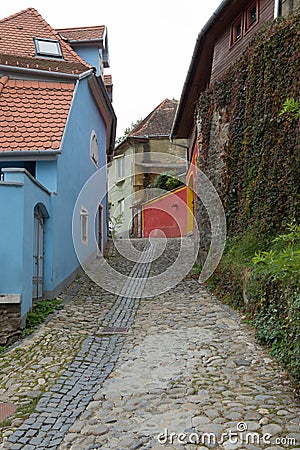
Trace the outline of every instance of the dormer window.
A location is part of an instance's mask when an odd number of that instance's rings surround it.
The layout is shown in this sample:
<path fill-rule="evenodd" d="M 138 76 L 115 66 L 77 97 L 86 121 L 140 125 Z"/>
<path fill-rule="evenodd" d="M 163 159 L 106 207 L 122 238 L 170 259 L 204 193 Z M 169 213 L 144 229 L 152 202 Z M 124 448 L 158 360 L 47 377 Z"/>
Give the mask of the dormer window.
<path fill-rule="evenodd" d="M 38 38 L 34 38 L 34 42 L 36 51 L 36 55 L 39 56 L 58 58 L 62 58 L 63 57 L 60 44 L 59 41 L 50 39 Z"/>

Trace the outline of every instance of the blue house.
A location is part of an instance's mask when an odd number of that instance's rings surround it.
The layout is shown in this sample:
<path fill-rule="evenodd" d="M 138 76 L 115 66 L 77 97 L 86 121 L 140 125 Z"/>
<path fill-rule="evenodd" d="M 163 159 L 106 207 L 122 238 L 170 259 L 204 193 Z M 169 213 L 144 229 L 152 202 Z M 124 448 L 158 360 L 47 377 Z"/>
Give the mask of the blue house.
<path fill-rule="evenodd" d="M 111 102 L 112 85 L 110 76 L 104 75 L 104 68 L 109 66 L 106 26 L 64 30 L 54 30 L 32 7 L 0 21 L 0 237 L 0 345 L 12 342 L 18 334 L 32 305 L 32 298 L 54 298 L 74 279 L 81 267 L 74 245 L 74 237 L 86 261 L 92 259 L 105 245 L 107 231 L 106 164 L 112 160 L 116 126 L 116 118 Z M 95 174 L 99 174 L 96 187 L 84 197 L 80 197 L 81 190 Z M 78 205 L 77 198 L 83 203 Z"/>

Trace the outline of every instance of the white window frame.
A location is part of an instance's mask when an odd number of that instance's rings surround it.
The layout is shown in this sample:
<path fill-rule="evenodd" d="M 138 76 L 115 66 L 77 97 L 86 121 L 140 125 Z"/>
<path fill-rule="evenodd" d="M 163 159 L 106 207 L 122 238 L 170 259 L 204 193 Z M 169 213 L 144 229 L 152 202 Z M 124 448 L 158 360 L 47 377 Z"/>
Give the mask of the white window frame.
<path fill-rule="evenodd" d="M 118 201 L 118 215 L 122 218 L 124 217 L 125 207 L 125 200 L 124 198 Z"/>
<path fill-rule="evenodd" d="M 90 156 L 94 164 L 98 167 L 99 155 L 99 151 L 98 140 L 95 131 L 93 130 L 91 134 L 90 143 Z"/>
<path fill-rule="evenodd" d="M 81 208 L 80 214 L 81 232 L 81 243 L 85 245 L 89 244 L 88 243 L 88 211 L 86 208 L 82 207 Z"/>
<path fill-rule="evenodd" d="M 39 56 L 55 58 L 63 58 L 63 56 L 59 40 L 41 38 L 35 37 L 34 40 L 35 47 L 36 53 Z M 51 44 L 54 49 L 53 51 L 49 50 L 43 49 L 43 44 Z"/>
<path fill-rule="evenodd" d="M 116 179 L 119 180 L 120 180 L 124 179 L 125 175 L 125 160 L 124 156 L 119 156 L 121 157 L 116 158 Z"/>

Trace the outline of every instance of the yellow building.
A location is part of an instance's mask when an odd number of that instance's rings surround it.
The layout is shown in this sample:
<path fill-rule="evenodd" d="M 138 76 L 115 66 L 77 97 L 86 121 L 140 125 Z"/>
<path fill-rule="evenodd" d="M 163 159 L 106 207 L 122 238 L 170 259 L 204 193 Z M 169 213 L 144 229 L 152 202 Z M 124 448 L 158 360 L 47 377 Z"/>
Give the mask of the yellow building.
<path fill-rule="evenodd" d="M 115 235 L 124 237 L 129 235 L 137 237 L 142 236 L 141 209 L 141 204 L 155 196 L 156 192 L 153 188 L 153 181 L 160 173 L 171 173 L 185 181 L 187 144 L 185 139 L 170 142 L 170 134 L 177 108 L 178 101 L 166 99 L 145 118 L 139 122 L 120 144 L 115 148 L 115 156 L 109 170 L 109 201 L 111 217 L 111 222 L 116 225 L 114 231 Z"/>

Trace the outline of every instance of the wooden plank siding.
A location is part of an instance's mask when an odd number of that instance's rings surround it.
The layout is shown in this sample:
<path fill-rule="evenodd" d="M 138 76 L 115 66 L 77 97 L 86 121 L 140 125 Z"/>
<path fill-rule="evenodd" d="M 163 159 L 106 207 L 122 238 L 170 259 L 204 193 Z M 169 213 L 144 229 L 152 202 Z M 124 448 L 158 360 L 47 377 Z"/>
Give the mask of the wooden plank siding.
<path fill-rule="evenodd" d="M 238 15 L 234 18 L 232 22 L 228 23 L 225 31 L 215 43 L 212 67 L 212 70 L 210 83 L 212 84 L 229 68 L 232 63 L 238 59 L 257 32 L 266 25 L 266 22 L 274 20 L 274 0 L 258 0 L 258 22 L 247 31 L 243 31 L 243 36 L 235 43 L 231 46 L 231 35 L 232 25 L 238 17 Z"/>

